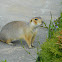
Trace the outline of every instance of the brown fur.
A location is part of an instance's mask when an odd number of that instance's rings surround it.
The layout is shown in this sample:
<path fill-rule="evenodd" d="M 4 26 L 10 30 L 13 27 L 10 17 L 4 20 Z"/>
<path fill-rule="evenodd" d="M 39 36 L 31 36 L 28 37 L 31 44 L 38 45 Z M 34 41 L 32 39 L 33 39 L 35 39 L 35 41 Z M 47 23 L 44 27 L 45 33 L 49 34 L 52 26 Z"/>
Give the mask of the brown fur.
<path fill-rule="evenodd" d="M 37 26 L 42 24 L 42 19 L 40 17 L 36 17 L 32 19 L 31 20 L 29 24 L 24 23 L 26 22 L 18 21 L 14 21 L 7 24 L 3 27 L 0 33 L 0 40 L 4 40 L 2 41 L 5 42 L 8 44 L 13 44 L 11 42 L 14 40 L 20 39 L 24 39 L 27 43 L 30 49 L 31 48 L 33 47 L 33 43 L 35 39 L 35 37 L 37 33 L 37 28 L 35 27 L 39 27 Z"/>

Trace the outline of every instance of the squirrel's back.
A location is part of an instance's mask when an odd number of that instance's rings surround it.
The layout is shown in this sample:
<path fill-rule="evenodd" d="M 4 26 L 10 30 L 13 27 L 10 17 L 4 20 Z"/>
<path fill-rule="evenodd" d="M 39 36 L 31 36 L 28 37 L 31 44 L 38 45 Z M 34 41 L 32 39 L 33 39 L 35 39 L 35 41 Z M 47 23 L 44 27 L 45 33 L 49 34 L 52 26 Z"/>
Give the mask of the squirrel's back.
<path fill-rule="evenodd" d="M 19 38 L 24 34 L 26 30 L 29 26 L 28 27 L 29 24 L 25 22 L 21 21 L 14 21 L 12 22 L 11 22 L 5 25 L 2 29 L 0 33 L 2 34 L 1 37 L 1 39 L 4 35 L 5 37 L 3 38 L 10 39 L 8 38 L 15 40 L 18 38 Z"/>

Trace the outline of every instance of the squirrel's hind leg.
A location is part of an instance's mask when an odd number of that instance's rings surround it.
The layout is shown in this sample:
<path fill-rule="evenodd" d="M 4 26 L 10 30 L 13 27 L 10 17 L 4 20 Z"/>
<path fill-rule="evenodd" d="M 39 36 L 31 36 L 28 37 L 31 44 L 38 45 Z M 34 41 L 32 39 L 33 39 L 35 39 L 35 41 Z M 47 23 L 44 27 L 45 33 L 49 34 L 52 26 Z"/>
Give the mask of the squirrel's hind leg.
<path fill-rule="evenodd" d="M 13 45 L 13 42 L 12 44 L 10 39 L 9 38 L 6 42 L 7 44 L 12 45 Z"/>

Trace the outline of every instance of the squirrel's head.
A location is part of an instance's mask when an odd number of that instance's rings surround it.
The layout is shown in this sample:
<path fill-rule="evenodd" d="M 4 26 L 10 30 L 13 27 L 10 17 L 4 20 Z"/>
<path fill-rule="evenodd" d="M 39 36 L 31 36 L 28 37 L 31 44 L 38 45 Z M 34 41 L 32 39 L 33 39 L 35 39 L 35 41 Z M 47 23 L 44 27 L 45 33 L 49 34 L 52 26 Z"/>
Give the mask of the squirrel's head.
<path fill-rule="evenodd" d="M 31 19 L 30 22 L 31 26 L 37 27 L 42 25 L 43 23 L 42 18 L 40 17 L 35 17 Z"/>

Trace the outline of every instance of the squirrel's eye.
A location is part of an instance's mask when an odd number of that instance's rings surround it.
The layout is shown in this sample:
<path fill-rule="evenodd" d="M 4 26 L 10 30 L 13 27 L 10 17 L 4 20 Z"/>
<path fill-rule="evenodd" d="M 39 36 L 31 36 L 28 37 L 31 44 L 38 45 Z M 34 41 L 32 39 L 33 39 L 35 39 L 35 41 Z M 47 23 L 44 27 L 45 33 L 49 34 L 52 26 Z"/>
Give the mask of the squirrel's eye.
<path fill-rule="evenodd" d="M 34 20 L 39 20 L 37 19 L 36 19 Z"/>

